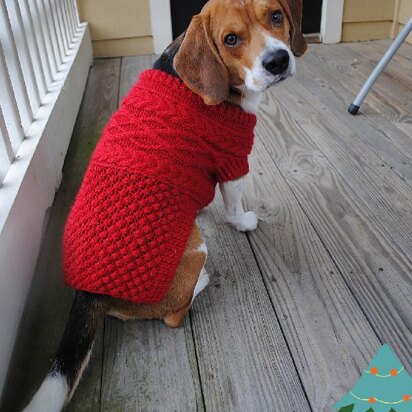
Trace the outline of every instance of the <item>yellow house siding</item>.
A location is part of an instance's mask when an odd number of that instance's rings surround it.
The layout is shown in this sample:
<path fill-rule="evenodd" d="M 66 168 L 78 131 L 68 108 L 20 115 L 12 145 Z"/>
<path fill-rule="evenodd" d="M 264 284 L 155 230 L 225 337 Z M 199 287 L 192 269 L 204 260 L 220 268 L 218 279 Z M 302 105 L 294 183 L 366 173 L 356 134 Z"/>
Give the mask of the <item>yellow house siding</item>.
<path fill-rule="evenodd" d="M 348 41 L 371 40 L 386 38 L 390 36 L 394 16 L 395 4 L 395 0 L 345 0 L 344 7 L 342 34 L 342 41 Z"/>
<path fill-rule="evenodd" d="M 376 40 L 380 39 L 389 38 L 392 26 L 392 22 L 388 21 L 389 22 L 370 22 L 348 23 L 344 24 L 342 30 L 342 41 L 345 42 L 357 41 L 366 40 Z"/>
<path fill-rule="evenodd" d="M 399 24 L 398 25 L 398 29 L 397 34 L 403 28 L 406 23 L 412 16 L 412 0 L 400 0 L 398 14 L 397 20 Z M 412 34 L 410 34 L 407 38 L 406 40 L 407 42 L 412 44 Z"/>
<path fill-rule="evenodd" d="M 345 0 L 343 22 L 360 22 L 389 21 L 393 21 L 394 14 L 395 0 Z"/>
<path fill-rule="evenodd" d="M 147 37 L 140 37 L 121 39 L 102 40 L 94 41 L 93 44 L 94 57 L 112 57 L 129 56 L 149 54 L 153 54 L 153 40 L 151 36 Z"/>
<path fill-rule="evenodd" d="M 402 24 L 406 24 L 406 23 L 412 15 L 412 0 L 400 0 L 398 16 L 398 22 Z"/>
<path fill-rule="evenodd" d="M 83 22 L 88 20 L 93 42 L 93 49 L 95 57 L 109 57 L 129 55 L 148 54 L 153 53 L 153 44 L 150 13 L 150 7 L 149 0 L 77 0 L 78 4 L 80 17 Z"/>

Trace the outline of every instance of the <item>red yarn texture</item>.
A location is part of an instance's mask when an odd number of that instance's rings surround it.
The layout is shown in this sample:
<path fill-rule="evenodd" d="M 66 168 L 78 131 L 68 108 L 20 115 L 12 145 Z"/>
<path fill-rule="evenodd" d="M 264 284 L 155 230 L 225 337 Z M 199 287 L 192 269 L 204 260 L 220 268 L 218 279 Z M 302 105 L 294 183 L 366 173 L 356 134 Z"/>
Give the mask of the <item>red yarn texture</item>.
<path fill-rule="evenodd" d="M 177 78 L 156 70 L 145 71 L 107 125 L 96 148 L 67 221 L 63 241 L 63 263 L 66 283 L 74 288 L 141 303 L 155 303 L 161 300 L 169 288 L 184 250 L 198 211 L 208 205 L 214 198 L 216 183 L 238 178 L 248 173 L 247 157 L 252 149 L 256 117 L 228 104 L 206 106 L 200 97 L 192 92 Z"/>

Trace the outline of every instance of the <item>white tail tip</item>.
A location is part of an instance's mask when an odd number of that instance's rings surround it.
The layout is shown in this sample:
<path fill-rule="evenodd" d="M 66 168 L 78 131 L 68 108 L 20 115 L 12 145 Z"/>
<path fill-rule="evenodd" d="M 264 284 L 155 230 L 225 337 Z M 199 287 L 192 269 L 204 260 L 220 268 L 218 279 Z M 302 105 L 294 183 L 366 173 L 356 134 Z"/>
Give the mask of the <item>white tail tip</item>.
<path fill-rule="evenodd" d="M 60 374 L 56 374 L 52 375 L 48 375 L 35 395 L 29 405 L 25 408 L 23 412 L 60 412 L 64 405 L 69 391 L 69 387 L 64 377 Z"/>

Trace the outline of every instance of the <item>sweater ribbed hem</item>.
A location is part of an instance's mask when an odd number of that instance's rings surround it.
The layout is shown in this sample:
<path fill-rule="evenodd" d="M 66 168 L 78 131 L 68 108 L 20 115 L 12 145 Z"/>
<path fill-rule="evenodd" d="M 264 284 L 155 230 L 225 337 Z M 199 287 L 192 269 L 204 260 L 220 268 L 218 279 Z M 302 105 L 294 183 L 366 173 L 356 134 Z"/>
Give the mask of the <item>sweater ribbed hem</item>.
<path fill-rule="evenodd" d="M 249 130 L 255 126 L 256 122 L 256 115 L 244 112 L 241 108 L 226 103 L 222 103 L 217 105 L 206 105 L 200 96 L 190 90 L 180 79 L 158 70 L 152 69 L 144 71 L 141 75 L 138 82 L 135 86 L 153 92 L 165 97 L 174 99 L 182 103 L 182 101 L 187 103 L 199 113 L 209 118 L 214 121 L 219 121 L 224 123 L 229 129 L 242 133 L 245 129 Z"/>
<path fill-rule="evenodd" d="M 226 182 L 231 180 L 235 180 L 249 173 L 249 166 L 248 162 L 247 157 L 243 157 L 238 159 L 236 162 L 231 159 L 223 164 L 221 164 L 217 171 L 216 178 L 219 183 Z"/>

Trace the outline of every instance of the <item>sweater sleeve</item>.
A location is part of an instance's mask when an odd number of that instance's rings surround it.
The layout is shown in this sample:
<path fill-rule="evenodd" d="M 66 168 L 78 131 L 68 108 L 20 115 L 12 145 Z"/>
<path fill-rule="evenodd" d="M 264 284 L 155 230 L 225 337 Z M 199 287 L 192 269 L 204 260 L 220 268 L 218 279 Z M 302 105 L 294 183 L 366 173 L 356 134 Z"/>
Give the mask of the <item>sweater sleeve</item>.
<path fill-rule="evenodd" d="M 235 180 L 247 174 L 249 171 L 248 156 L 244 156 L 234 159 L 236 160 L 230 159 L 226 159 L 218 166 L 217 171 L 217 181 L 220 183 L 232 180 Z"/>

